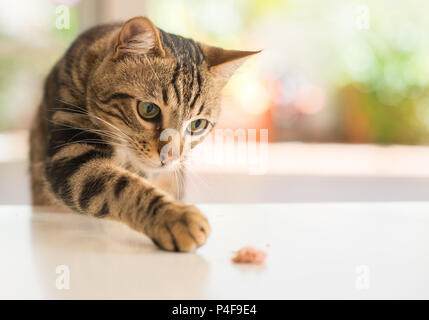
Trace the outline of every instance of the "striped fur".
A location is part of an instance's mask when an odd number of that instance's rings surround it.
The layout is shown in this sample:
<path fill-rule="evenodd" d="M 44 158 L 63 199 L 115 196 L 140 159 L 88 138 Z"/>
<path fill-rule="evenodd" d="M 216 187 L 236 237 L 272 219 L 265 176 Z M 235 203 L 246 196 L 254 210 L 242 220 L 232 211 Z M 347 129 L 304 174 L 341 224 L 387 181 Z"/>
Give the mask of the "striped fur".
<path fill-rule="evenodd" d="M 219 102 L 220 92 L 228 77 L 215 72 L 216 63 L 209 59 L 211 48 L 191 40 L 165 32 L 157 28 L 146 18 L 137 17 L 123 24 L 111 24 L 94 27 L 78 37 L 50 72 L 45 82 L 43 99 L 34 120 L 31 132 L 30 151 L 33 200 L 34 205 L 52 205 L 95 217 L 105 217 L 120 220 L 135 230 L 145 233 L 160 247 L 168 250 L 187 251 L 192 250 L 205 242 L 210 230 L 207 220 L 195 206 L 187 205 L 178 200 L 183 192 L 171 174 L 160 167 L 160 135 L 163 129 L 172 128 L 182 132 L 190 121 L 203 118 L 215 123 L 219 115 Z M 137 113 L 137 101 L 156 103 L 161 109 L 160 119 L 155 122 L 142 120 Z M 228 66 L 222 59 L 220 64 Z"/>

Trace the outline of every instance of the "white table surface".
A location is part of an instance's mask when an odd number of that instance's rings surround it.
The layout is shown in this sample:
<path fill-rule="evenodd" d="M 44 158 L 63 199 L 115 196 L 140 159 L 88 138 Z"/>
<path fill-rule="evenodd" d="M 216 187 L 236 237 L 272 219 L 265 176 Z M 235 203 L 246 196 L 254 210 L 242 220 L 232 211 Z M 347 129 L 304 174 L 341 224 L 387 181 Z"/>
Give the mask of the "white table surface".
<path fill-rule="evenodd" d="M 0 298 L 42 298 L 73 299 L 77 298 L 158 299 L 255 299 L 338 298 L 342 299 L 407 298 L 429 298 L 429 203 L 345 203 L 299 204 L 203 205 L 198 206 L 207 214 L 212 226 L 212 234 L 207 244 L 193 253 L 171 253 L 157 250 L 147 238 L 119 223 L 72 214 L 53 213 L 46 209 L 23 206 L 0 206 Z M 268 256 L 265 265 L 237 265 L 230 261 L 233 252 L 246 244 L 266 249 Z M 62 271 L 57 275 L 56 267 L 64 264 L 69 269 L 70 289 L 58 289 L 56 285 L 57 278 L 65 275 Z"/>

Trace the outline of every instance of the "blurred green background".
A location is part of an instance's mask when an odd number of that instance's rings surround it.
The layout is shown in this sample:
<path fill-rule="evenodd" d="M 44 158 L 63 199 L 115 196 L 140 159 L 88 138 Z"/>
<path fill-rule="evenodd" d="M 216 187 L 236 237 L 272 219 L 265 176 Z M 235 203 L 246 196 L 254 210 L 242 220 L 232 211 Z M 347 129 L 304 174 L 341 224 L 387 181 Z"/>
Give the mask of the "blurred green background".
<path fill-rule="evenodd" d="M 271 141 L 339 142 L 352 143 L 403 144 L 426 144 L 429 140 L 429 39 L 429 20 L 426 13 L 429 9 L 429 2 L 420 0 L 399 1 L 281 0 L 150 0 L 140 1 L 90 0 L 84 1 L 2 0 L 0 4 L 0 132 L 27 129 L 41 97 L 43 80 L 49 70 L 74 38 L 83 30 L 98 23 L 127 19 L 136 15 L 147 15 L 162 29 L 212 44 L 229 48 L 249 50 L 265 49 L 260 55 L 245 64 L 234 77 L 225 90 L 224 107 L 220 126 L 231 128 L 269 128 Z M 56 23 L 60 14 L 58 8 L 64 6 L 69 10 L 70 20 L 69 28 L 59 29 Z"/>

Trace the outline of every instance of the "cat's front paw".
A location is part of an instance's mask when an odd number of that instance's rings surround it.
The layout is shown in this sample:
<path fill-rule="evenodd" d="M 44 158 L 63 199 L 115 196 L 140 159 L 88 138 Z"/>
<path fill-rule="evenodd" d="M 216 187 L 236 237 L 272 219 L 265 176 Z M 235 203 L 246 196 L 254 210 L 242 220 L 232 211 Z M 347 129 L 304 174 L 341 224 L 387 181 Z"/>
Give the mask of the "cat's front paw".
<path fill-rule="evenodd" d="M 187 205 L 179 203 L 167 207 L 161 216 L 154 233 L 151 237 L 154 243 L 163 249 L 173 251 L 179 251 L 186 252 L 191 251 L 204 244 L 210 233 L 210 227 L 208 221 L 198 208 L 192 205 Z"/>

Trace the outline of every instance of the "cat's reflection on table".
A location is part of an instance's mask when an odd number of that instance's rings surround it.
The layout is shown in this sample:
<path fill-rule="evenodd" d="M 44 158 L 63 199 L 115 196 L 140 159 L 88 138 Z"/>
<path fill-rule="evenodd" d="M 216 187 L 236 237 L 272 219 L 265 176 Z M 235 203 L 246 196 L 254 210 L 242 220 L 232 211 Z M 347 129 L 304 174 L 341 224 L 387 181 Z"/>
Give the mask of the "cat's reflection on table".
<path fill-rule="evenodd" d="M 39 279 L 42 295 L 48 298 L 101 299 L 178 299 L 197 298 L 201 295 L 209 273 L 209 265 L 207 261 L 196 253 L 174 253 L 162 251 L 155 247 L 147 237 L 131 230 L 120 223 L 69 213 L 53 213 L 45 208 L 41 209 L 36 207 L 33 211 L 30 225 L 31 233 L 32 257 Z M 67 267 L 69 288 L 58 288 L 58 278 L 64 276 L 62 266 Z"/>

